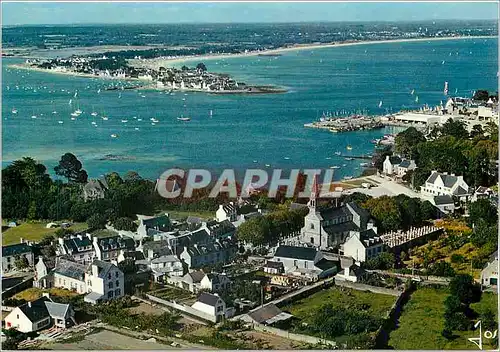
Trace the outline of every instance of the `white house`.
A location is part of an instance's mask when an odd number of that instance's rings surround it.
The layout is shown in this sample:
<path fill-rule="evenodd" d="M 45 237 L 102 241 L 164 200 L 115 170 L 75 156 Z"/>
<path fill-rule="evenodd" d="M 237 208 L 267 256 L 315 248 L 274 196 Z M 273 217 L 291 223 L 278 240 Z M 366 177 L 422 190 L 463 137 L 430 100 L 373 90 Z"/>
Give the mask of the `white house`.
<path fill-rule="evenodd" d="M 168 283 L 193 293 L 197 293 L 200 289 L 202 279 L 205 277 L 205 273 L 201 270 L 197 271 L 193 271 L 181 277 L 174 276 L 166 278 Z"/>
<path fill-rule="evenodd" d="M 489 261 L 486 266 L 481 273 L 481 285 L 488 287 L 494 286 L 495 288 L 498 284 L 499 276 L 499 271 L 498 250 L 491 257 L 490 255 Z"/>
<path fill-rule="evenodd" d="M 117 261 L 118 257 L 122 251 L 135 251 L 135 241 L 128 237 L 123 237 L 119 235 L 114 236 L 106 237 L 101 238 L 97 237 L 93 237 L 93 245 L 95 252 L 95 258 L 99 260 L 106 261 Z"/>
<path fill-rule="evenodd" d="M 343 255 L 352 257 L 356 262 L 364 262 L 378 255 L 384 251 L 384 245 L 381 239 L 373 229 L 369 229 L 360 232 L 358 231 L 351 231 L 349 236 L 345 243 L 341 246 L 341 250 L 343 253 Z"/>
<path fill-rule="evenodd" d="M 300 276 L 309 279 L 313 280 L 333 274 L 336 270 L 336 266 L 333 261 L 325 257 L 321 251 L 314 247 L 303 247 L 285 246 L 281 245 L 277 248 L 272 260 L 274 262 L 278 262 L 283 263 L 284 273 L 296 276 Z"/>
<path fill-rule="evenodd" d="M 203 289 L 208 290 L 211 292 L 218 292 L 226 290 L 230 285 L 231 281 L 226 275 L 215 273 L 207 273 L 203 278 L 200 283 L 200 288 Z"/>
<path fill-rule="evenodd" d="M 237 208 L 233 202 L 231 202 L 223 205 L 219 205 L 219 207 L 217 211 L 216 212 L 216 218 L 218 222 L 221 222 L 225 220 L 230 220 L 228 221 L 232 222 L 236 221 L 238 216 L 237 213 Z"/>
<path fill-rule="evenodd" d="M 463 176 L 457 176 L 454 174 L 448 174 L 447 172 L 441 173 L 436 171 L 432 171 L 431 175 L 429 176 L 421 190 L 422 195 L 426 197 L 431 198 L 435 196 L 439 196 L 443 195 L 454 196 L 458 197 L 460 200 L 465 201 L 470 194 L 469 187 L 465 181 L 464 182 Z"/>
<path fill-rule="evenodd" d="M 481 199 L 489 199 L 493 197 L 497 196 L 497 193 L 491 189 L 487 187 L 480 186 L 475 190 L 474 194 L 471 199 L 473 202 L 478 200 Z"/>
<path fill-rule="evenodd" d="M 284 271 L 284 267 L 282 262 L 272 261 L 267 261 L 263 268 L 263 271 L 266 273 L 278 275 L 276 274 L 282 274 Z"/>
<path fill-rule="evenodd" d="M 148 266 L 151 270 L 154 277 L 155 281 L 159 281 L 166 276 L 164 275 L 179 277 L 183 276 L 183 266 L 181 261 L 176 256 L 172 255 L 164 255 L 150 260 Z"/>
<path fill-rule="evenodd" d="M 408 171 L 416 169 L 416 165 L 414 160 L 410 160 L 402 159 L 397 156 L 387 156 L 383 163 L 383 173 L 387 175 L 394 175 L 399 177 L 403 177 Z"/>
<path fill-rule="evenodd" d="M 354 259 L 351 257 L 341 256 L 340 261 L 341 271 L 335 275 L 335 280 L 357 282 L 363 273 L 364 271 L 359 265 L 355 263 Z"/>
<path fill-rule="evenodd" d="M 75 323 L 74 316 L 74 312 L 71 305 L 67 304 L 56 303 L 51 300 L 47 293 L 44 296 L 34 301 L 31 301 L 17 307 L 8 314 L 5 318 L 5 327 L 8 329 L 15 329 L 21 332 L 25 333 L 42 330 L 48 328 L 53 325 L 60 328 L 65 328 Z"/>
<path fill-rule="evenodd" d="M 217 322 L 221 321 L 234 315 L 234 309 L 226 309 L 226 303 L 216 294 L 202 292 L 195 303 L 191 307 L 202 312 L 206 314 L 214 317 Z"/>
<path fill-rule="evenodd" d="M 116 265 L 100 260 L 94 260 L 85 274 L 85 281 L 88 293 L 85 297 L 83 301 L 95 304 L 99 301 L 122 297 L 124 294 L 124 274 Z"/>
<path fill-rule="evenodd" d="M 71 257 L 74 261 L 83 264 L 90 264 L 95 257 L 95 250 L 92 241 L 92 235 L 87 233 L 88 234 L 83 234 L 71 235 L 65 238 L 58 238 L 58 244 L 57 248 L 56 253 L 60 255 L 67 255 Z"/>

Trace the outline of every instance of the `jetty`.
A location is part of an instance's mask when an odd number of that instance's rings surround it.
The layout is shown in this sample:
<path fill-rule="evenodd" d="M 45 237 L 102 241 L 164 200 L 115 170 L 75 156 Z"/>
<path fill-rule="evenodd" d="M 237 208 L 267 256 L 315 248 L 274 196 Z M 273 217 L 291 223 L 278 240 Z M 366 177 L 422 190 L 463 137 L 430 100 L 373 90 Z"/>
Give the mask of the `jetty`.
<path fill-rule="evenodd" d="M 381 122 L 380 118 L 361 115 L 353 115 L 348 117 L 342 118 L 326 118 L 322 117 L 320 121 L 304 124 L 304 127 L 311 128 L 316 128 L 325 129 L 335 133 L 339 132 L 343 132 L 363 130 L 367 130 L 378 129 L 386 126 Z"/>

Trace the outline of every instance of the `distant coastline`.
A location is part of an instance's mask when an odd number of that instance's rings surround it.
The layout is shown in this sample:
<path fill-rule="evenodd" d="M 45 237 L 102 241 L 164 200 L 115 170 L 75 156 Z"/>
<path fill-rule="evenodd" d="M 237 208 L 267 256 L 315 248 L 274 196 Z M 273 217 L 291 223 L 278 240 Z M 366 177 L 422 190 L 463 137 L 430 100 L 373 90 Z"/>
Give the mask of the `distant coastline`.
<path fill-rule="evenodd" d="M 245 53 L 229 54 L 216 54 L 196 55 L 167 58 L 163 57 L 150 59 L 132 59 L 128 61 L 134 66 L 146 68 L 157 68 L 161 66 L 167 67 L 168 66 L 183 63 L 187 61 L 196 60 L 204 61 L 208 60 L 227 59 L 242 57 L 263 56 L 277 56 L 287 52 L 306 50 L 311 50 L 338 47 L 343 47 L 363 45 L 385 44 L 430 41 L 460 40 L 473 39 L 489 39 L 498 38 L 495 36 L 451 36 L 449 37 L 417 38 L 407 38 L 384 40 L 361 41 L 353 42 L 323 43 L 325 44 L 313 44 L 295 45 L 291 47 L 286 47 L 261 51 L 254 51 Z"/>

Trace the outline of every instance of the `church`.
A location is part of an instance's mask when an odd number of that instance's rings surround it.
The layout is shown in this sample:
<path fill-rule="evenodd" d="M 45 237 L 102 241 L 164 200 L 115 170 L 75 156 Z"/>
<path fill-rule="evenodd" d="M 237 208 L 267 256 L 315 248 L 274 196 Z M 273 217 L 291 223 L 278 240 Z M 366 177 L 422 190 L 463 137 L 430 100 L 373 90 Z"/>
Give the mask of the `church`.
<path fill-rule="evenodd" d="M 369 212 L 352 202 L 337 206 L 322 208 L 317 207 L 317 198 L 319 194 L 319 188 L 315 178 L 313 185 L 312 190 L 308 204 L 309 211 L 305 218 L 305 222 L 304 226 L 301 230 L 300 241 L 305 244 L 316 247 L 321 250 L 336 250 L 345 242 L 351 231 L 363 231 L 369 229 L 373 229 L 376 233 L 376 228 L 374 223 L 370 216 Z"/>

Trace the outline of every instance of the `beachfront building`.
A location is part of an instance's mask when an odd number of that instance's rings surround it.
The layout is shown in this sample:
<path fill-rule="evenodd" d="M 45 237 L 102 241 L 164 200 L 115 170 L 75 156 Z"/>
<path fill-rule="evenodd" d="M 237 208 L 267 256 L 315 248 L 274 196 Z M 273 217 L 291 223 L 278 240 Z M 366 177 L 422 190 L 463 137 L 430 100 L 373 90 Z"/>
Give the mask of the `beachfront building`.
<path fill-rule="evenodd" d="M 416 169 L 416 165 L 414 160 L 409 160 L 403 159 L 398 156 L 387 156 L 383 163 L 383 173 L 390 176 L 395 176 L 401 178 L 409 171 Z"/>
<path fill-rule="evenodd" d="M 427 179 L 424 186 L 421 188 L 421 192 L 424 197 L 433 198 L 436 196 L 441 196 L 445 195 L 458 198 L 462 201 L 466 201 L 470 195 L 469 187 L 462 177 L 464 176 L 457 176 L 454 174 L 449 174 L 446 172 L 441 173 L 433 170 L 431 174 Z"/>

